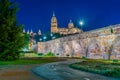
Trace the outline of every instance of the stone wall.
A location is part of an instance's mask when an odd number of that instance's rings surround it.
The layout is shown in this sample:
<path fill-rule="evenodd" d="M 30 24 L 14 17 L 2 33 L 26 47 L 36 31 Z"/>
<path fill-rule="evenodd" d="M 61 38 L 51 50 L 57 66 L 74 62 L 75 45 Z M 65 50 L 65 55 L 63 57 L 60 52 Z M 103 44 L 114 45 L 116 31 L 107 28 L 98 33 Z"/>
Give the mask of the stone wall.
<path fill-rule="evenodd" d="M 82 57 L 84 56 L 88 58 L 101 59 L 109 59 L 107 58 L 116 59 L 120 59 L 120 35 L 119 31 L 116 30 L 119 29 L 113 26 L 112 27 L 112 28 L 111 27 L 103 29 L 96 30 L 82 33 L 83 34 L 78 34 L 74 35 L 61 38 L 53 40 L 46 42 L 39 42 L 38 45 L 38 53 L 42 53 L 47 54 L 45 53 L 51 52 L 55 54 L 56 56 L 65 57 L 67 56 L 72 57 Z M 111 32 L 111 28 L 112 30 L 113 29 L 114 32 Z"/>

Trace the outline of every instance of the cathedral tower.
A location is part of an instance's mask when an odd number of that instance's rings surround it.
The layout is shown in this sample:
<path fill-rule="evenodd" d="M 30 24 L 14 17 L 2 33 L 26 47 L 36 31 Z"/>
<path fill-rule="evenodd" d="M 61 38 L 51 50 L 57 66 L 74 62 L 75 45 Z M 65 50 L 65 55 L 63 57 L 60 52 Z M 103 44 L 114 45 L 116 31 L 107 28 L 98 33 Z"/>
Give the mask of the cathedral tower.
<path fill-rule="evenodd" d="M 51 32 L 54 33 L 58 33 L 58 27 L 57 18 L 55 16 L 54 11 L 53 14 L 51 21 Z"/>

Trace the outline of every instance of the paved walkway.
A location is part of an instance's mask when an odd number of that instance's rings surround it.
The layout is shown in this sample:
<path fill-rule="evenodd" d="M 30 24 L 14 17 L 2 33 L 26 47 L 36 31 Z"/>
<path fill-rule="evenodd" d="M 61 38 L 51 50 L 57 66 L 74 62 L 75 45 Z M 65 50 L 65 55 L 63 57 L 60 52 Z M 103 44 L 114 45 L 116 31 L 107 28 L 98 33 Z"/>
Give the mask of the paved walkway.
<path fill-rule="evenodd" d="M 35 75 L 31 72 L 31 69 L 35 67 L 39 66 L 41 65 L 36 64 L 32 64 L 28 65 L 0 65 L 0 80 L 44 80 L 39 77 Z"/>
<path fill-rule="evenodd" d="M 69 61 L 57 62 L 51 63 L 43 65 L 40 66 L 35 68 L 31 71 L 34 71 L 32 72 L 39 76 L 43 78 L 45 80 L 120 80 L 120 79 L 118 79 L 107 77 L 101 75 L 90 73 L 77 70 L 71 68 L 70 69 L 68 65 L 72 63 L 79 61 L 77 60 L 67 60 Z"/>

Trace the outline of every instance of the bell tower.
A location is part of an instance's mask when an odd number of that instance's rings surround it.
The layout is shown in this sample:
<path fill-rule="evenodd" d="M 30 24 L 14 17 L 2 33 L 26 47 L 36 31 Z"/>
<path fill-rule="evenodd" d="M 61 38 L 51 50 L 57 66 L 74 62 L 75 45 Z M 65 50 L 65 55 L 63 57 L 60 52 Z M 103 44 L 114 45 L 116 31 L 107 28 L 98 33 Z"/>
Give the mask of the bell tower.
<path fill-rule="evenodd" d="M 54 33 L 58 33 L 58 26 L 57 19 L 54 12 L 53 11 L 53 15 L 51 19 L 51 32 Z"/>

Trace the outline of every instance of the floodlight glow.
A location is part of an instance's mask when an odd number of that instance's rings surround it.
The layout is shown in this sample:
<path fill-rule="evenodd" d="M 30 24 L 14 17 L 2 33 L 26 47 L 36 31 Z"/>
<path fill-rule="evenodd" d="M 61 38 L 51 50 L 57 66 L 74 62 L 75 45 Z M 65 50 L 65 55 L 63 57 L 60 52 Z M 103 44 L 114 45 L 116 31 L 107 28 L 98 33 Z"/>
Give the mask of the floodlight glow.
<path fill-rule="evenodd" d="M 51 35 L 52 36 L 53 36 L 52 32 Z"/>
<path fill-rule="evenodd" d="M 44 40 L 48 38 L 46 37 L 45 35 L 43 38 Z"/>
<path fill-rule="evenodd" d="M 23 49 L 24 53 L 25 52 L 29 50 L 26 48 Z"/>
<path fill-rule="evenodd" d="M 53 39 L 57 38 L 55 37 L 51 38 Z"/>
<path fill-rule="evenodd" d="M 41 37 L 39 40 L 42 41 Z"/>

